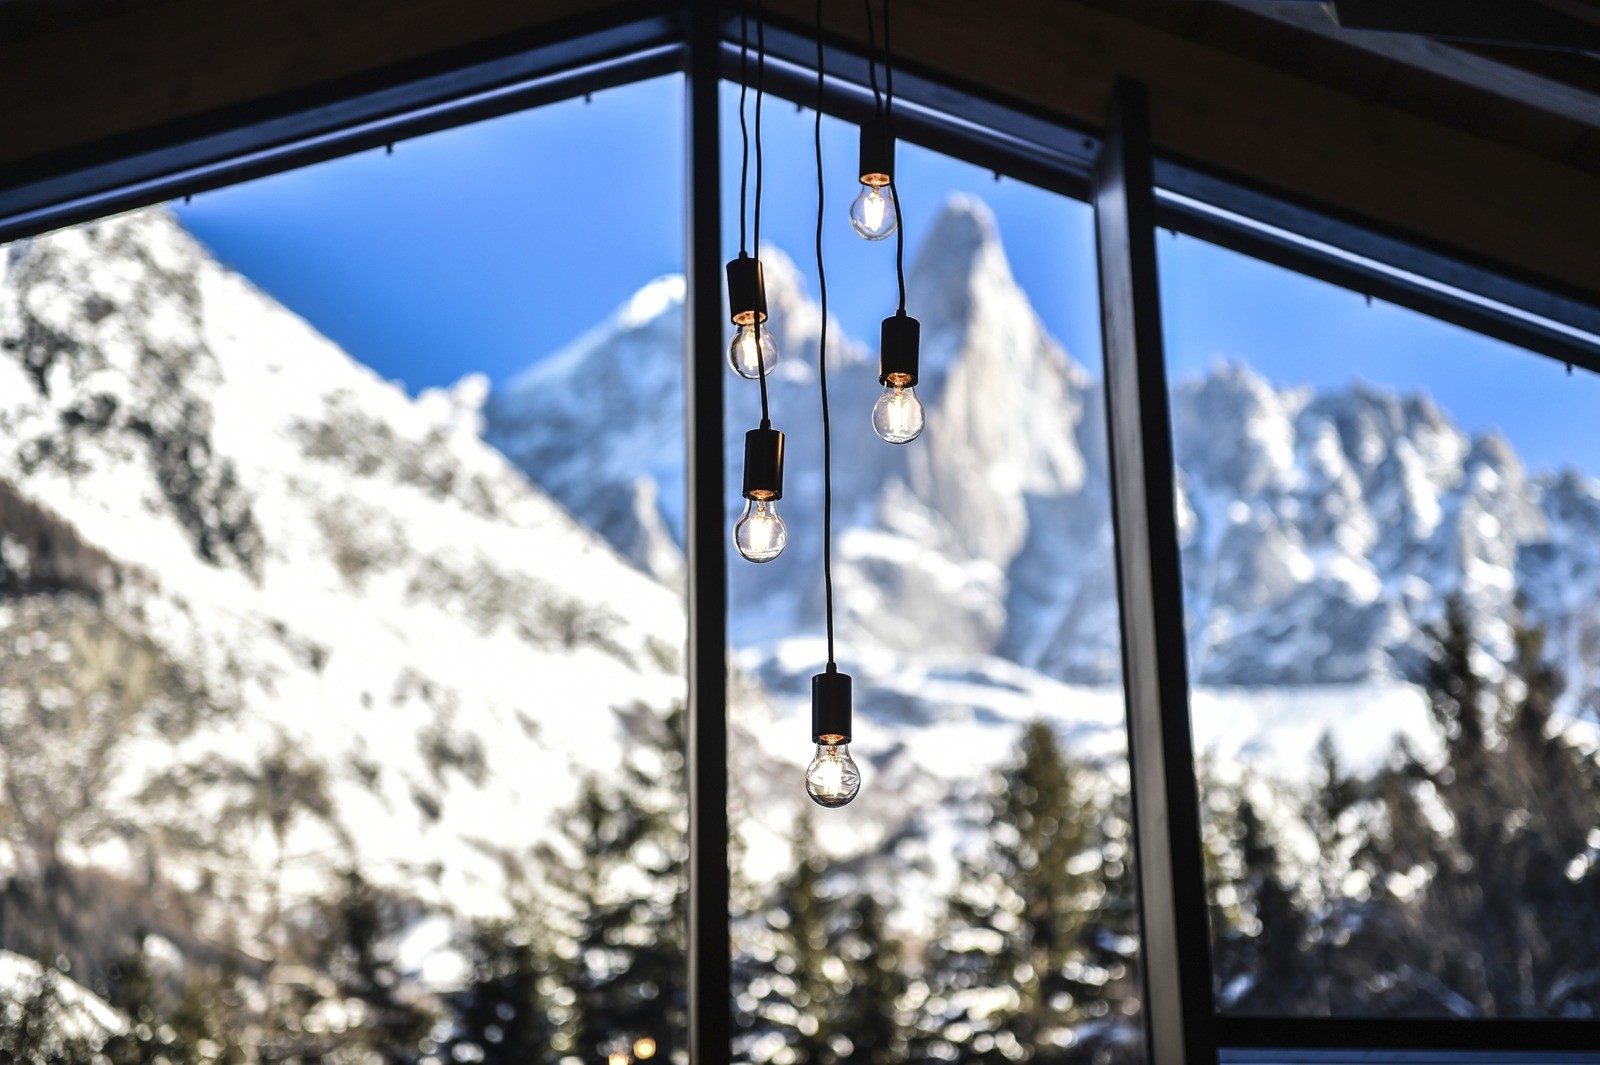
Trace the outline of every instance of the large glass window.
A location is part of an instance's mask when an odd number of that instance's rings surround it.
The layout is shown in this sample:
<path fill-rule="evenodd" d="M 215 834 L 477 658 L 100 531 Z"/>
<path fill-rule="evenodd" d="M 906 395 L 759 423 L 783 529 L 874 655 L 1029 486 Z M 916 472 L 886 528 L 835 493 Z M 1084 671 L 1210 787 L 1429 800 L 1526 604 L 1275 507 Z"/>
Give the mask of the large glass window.
<path fill-rule="evenodd" d="M 0 981 L 0 1059 L 65 1061 L 596 1062 L 614 1055 L 685 1062 L 683 468 L 682 384 L 682 85 L 674 77 L 488 122 L 17 243 L 0 251 Z"/>
<path fill-rule="evenodd" d="M 1600 1013 L 1600 971 L 1590 945 L 1600 939 L 1600 756 L 1594 686 L 1600 643 L 1593 604 L 1600 497 L 1595 376 L 1184 236 L 1160 242 L 1190 667 L 1218 1008 L 1236 1014 L 1486 1018 L 1591 1018 Z"/>
<path fill-rule="evenodd" d="M 663 77 L 79 226 L 0 248 L 0 1059 L 99 1062 L 687 1063 L 684 242 L 682 81 Z M 771 416 L 787 437 L 787 551 L 759 567 L 728 553 L 730 989 L 735 1060 L 762 1065 L 1145 1061 L 1131 806 L 1091 207 L 908 144 L 898 147 L 910 313 L 922 321 L 922 438 L 895 448 L 872 433 L 879 322 L 896 307 L 895 240 L 866 244 L 850 231 L 857 129 L 824 119 L 838 662 L 855 680 L 855 756 L 866 780 L 854 805 L 824 811 L 806 800 L 810 678 L 825 662 L 812 112 L 768 98 L 759 230 L 776 360 Z M 1600 1011 L 1600 624 L 1589 604 L 1600 590 L 1600 384 L 1527 353 L 1187 237 L 1160 243 L 1185 612 L 1216 1002 L 1231 1017 L 1594 1018 Z M 740 509 L 742 436 L 760 417 L 756 386 L 725 369 L 727 528 Z M 721 86 L 724 258 L 741 239 L 739 88 Z M 609 58 L 564 72 L 569 87 L 617 74 Z"/>
<path fill-rule="evenodd" d="M 895 239 L 869 244 L 851 232 L 847 211 L 858 190 L 856 127 L 824 119 L 830 406 L 834 433 L 834 563 L 839 668 L 855 678 L 854 753 L 864 778 L 860 797 L 842 810 L 815 807 L 804 792 L 803 769 L 812 756 L 809 679 L 824 667 L 821 462 L 813 113 L 768 100 L 764 117 L 766 183 L 760 248 L 779 359 L 769 384 L 773 423 L 788 435 L 783 502 L 790 542 L 779 559 L 757 566 L 731 555 L 729 631 L 733 661 L 730 755 L 737 864 L 734 908 L 736 1059 L 772 1063 L 1047 1060 L 1142 1061 L 1126 741 L 1106 467 L 1092 217 L 1087 206 L 903 143 L 896 162 L 907 241 L 908 312 L 922 321 L 920 397 L 927 411 L 924 435 L 897 448 L 872 432 L 880 321 L 896 310 Z M 738 514 L 743 433 L 759 420 L 757 385 L 727 372 L 728 523 Z M 737 252 L 740 147 L 737 87 L 724 91 L 724 244 Z"/>

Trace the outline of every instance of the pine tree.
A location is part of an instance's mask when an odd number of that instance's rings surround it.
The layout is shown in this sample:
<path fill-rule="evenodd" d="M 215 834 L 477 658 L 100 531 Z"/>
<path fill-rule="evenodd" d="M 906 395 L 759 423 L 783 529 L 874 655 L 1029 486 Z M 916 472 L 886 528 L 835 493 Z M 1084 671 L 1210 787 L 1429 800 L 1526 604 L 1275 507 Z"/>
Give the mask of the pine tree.
<path fill-rule="evenodd" d="M 552 918 L 565 945 L 557 975 L 572 997 L 563 1013 L 555 1045 L 563 1052 L 590 1062 L 624 1050 L 643 1037 L 654 1041 L 657 1055 L 666 1061 L 684 1061 L 683 1036 L 687 1024 L 686 907 L 685 714 L 680 704 L 664 715 L 636 706 L 625 715 L 629 733 L 636 738 L 615 784 L 608 785 L 592 775 L 583 779 L 577 799 L 562 818 L 559 844 L 539 851 L 547 875 Z"/>
<path fill-rule="evenodd" d="M 450 999 L 456 1030 L 441 1048 L 440 1059 L 455 1061 L 477 1060 L 487 1065 L 548 1065 L 556 1060 L 551 1047 L 557 1030 L 543 986 L 554 964 L 530 917 L 481 921 L 475 924 L 468 937 L 467 950 L 473 973 L 466 987 Z"/>
<path fill-rule="evenodd" d="M 1544 657 L 1542 633 L 1513 618 L 1511 657 L 1500 680 L 1486 680 L 1475 661 L 1480 654 L 1464 608 L 1452 599 L 1442 625 L 1433 630 L 1436 646 L 1422 677 L 1445 755 L 1438 763 L 1403 746 L 1371 785 L 1386 827 L 1358 853 L 1356 866 L 1373 886 L 1374 903 L 1351 940 L 1352 949 L 1368 964 L 1354 996 L 1363 1010 L 1403 1015 L 1590 1016 L 1600 1014 L 1600 966 L 1588 945 L 1600 937 L 1600 870 L 1595 869 L 1589 835 L 1600 816 L 1600 769 L 1564 732 L 1553 715 L 1564 682 Z"/>
<path fill-rule="evenodd" d="M 1125 881 L 1111 875 L 1104 823 L 1112 805 L 1103 775 L 1066 757 L 1049 725 L 1037 720 L 1023 732 L 1020 759 L 1000 776 L 982 833 L 989 843 L 983 852 L 961 862 L 961 879 L 942 931 L 930 954 L 934 992 L 925 1024 L 934 1034 L 929 1052 L 975 1063 L 1113 1061 L 1130 1050 L 1106 1020 L 1116 995 L 1114 970 L 1099 963 L 1106 945 L 1101 933 L 1126 915 L 1120 900 L 1113 906 L 1110 892 L 1126 893 Z"/>
<path fill-rule="evenodd" d="M 1240 878 L 1235 884 L 1235 895 L 1242 917 L 1235 931 L 1216 942 L 1214 964 L 1228 1009 L 1248 1014 L 1293 1014 L 1305 1012 L 1313 993 L 1305 959 L 1307 922 L 1283 874 L 1276 838 L 1249 798 L 1241 794 L 1235 812 Z"/>
<path fill-rule="evenodd" d="M 787 1065 L 822 1065 L 836 1059 L 827 1037 L 833 1031 L 843 967 L 832 942 L 837 902 L 826 893 L 824 878 L 826 863 L 818 848 L 810 811 L 804 810 L 795 818 L 791 839 L 792 871 L 776 884 L 764 916 L 765 935 L 761 937 L 762 953 L 744 962 L 755 973 L 746 978 L 754 1004 L 749 1022 L 748 1048 L 777 1047 L 759 1058 Z"/>
<path fill-rule="evenodd" d="M 851 1043 L 846 1058 L 853 1065 L 899 1065 L 906 1060 L 910 1020 L 901 1005 L 908 988 L 902 949 L 886 927 L 884 906 L 869 891 L 861 891 L 848 900 L 845 911 L 846 934 L 842 936 L 839 950 L 848 973 L 846 992 L 836 997 L 837 1006 L 831 1011 L 830 1029 L 844 1035 Z"/>
<path fill-rule="evenodd" d="M 268 971 L 263 1005 L 247 1010 L 251 1045 L 261 1065 L 303 1065 L 354 1062 L 414 1065 L 432 1048 L 430 1035 L 435 1023 L 434 1003 L 414 987 L 407 987 L 392 952 L 392 945 L 417 914 L 415 906 L 367 880 L 357 870 L 348 869 L 335 878 L 332 894 L 291 911 L 280 938 L 280 954 Z"/>

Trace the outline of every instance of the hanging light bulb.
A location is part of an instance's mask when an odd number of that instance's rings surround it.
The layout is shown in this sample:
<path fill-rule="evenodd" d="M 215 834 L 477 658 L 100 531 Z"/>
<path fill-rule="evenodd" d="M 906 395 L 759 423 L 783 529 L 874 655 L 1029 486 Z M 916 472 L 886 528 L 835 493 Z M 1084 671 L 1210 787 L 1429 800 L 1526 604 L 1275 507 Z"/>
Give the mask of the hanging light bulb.
<path fill-rule="evenodd" d="M 923 430 L 925 418 L 924 409 L 913 388 L 890 383 L 874 405 L 872 416 L 874 430 L 881 439 L 893 444 L 903 444 L 915 439 Z"/>
<path fill-rule="evenodd" d="M 841 807 L 852 801 L 859 792 L 861 780 L 859 770 L 848 749 L 851 733 L 851 677 L 837 671 L 837 666 L 830 661 L 824 673 L 813 675 L 812 693 L 813 713 L 813 736 L 817 751 L 805 774 L 807 794 L 819 805 L 829 808 Z"/>
<path fill-rule="evenodd" d="M 850 207 L 850 223 L 856 233 L 869 241 L 883 240 L 893 234 L 898 226 L 898 216 L 893 197 L 887 188 L 893 182 L 894 142 L 883 119 L 875 117 L 862 125 L 860 131 L 860 181 L 862 188 Z"/>
<path fill-rule="evenodd" d="M 741 556 L 752 562 L 763 563 L 775 559 L 786 547 L 788 535 L 786 524 L 778 513 L 777 502 L 782 497 L 783 433 L 772 428 L 769 421 L 763 419 L 761 426 L 746 433 L 743 493 L 747 503 L 733 530 L 734 543 Z"/>
<path fill-rule="evenodd" d="M 773 337 L 764 324 L 747 324 L 738 326 L 728 351 L 729 365 L 742 377 L 751 380 L 757 380 L 763 371 L 770 374 L 778 359 L 778 351 Z"/>
<path fill-rule="evenodd" d="M 880 382 L 886 387 L 871 411 L 873 427 L 879 437 L 890 443 L 903 445 L 921 435 L 925 420 L 924 409 L 914 390 L 918 377 L 920 324 L 902 309 L 882 323 L 880 354 Z"/>
<path fill-rule="evenodd" d="M 744 378 L 754 380 L 759 378 L 764 371 L 770 374 L 780 355 L 772 336 L 764 324 L 768 318 L 761 261 L 741 251 L 738 257 L 726 264 L 726 270 L 731 321 L 738 327 L 729 347 L 728 356 L 730 366 Z"/>
<path fill-rule="evenodd" d="M 824 742 L 818 744 L 815 756 L 806 771 L 807 792 L 814 802 L 829 809 L 847 805 L 858 794 L 860 786 L 859 769 L 850 754 L 848 744 L 827 742 L 837 737 L 823 736 Z"/>
<path fill-rule="evenodd" d="M 870 241 L 883 240 L 894 233 L 898 224 L 898 217 L 891 194 L 886 194 L 886 186 L 879 186 L 863 182 L 862 189 L 850 206 L 850 223 L 857 234 Z"/>
<path fill-rule="evenodd" d="M 788 536 L 786 524 L 778 512 L 776 501 L 768 499 L 750 499 L 735 526 L 734 539 L 736 547 L 742 556 L 751 562 L 762 563 L 775 559 L 785 548 Z"/>

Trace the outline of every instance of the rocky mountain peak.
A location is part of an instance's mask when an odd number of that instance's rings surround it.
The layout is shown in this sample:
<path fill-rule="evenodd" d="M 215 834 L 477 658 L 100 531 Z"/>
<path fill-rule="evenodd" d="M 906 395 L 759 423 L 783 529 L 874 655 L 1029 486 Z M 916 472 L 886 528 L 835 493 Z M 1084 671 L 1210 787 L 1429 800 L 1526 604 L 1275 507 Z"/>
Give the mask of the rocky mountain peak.
<path fill-rule="evenodd" d="M 999 291 L 1015 285 L 993 211 L 980 200 L 962 193 L 950 196 L 936 213 L 907 276 L 908 304 L 927 326 L 942 327 L 965 324 L 970 320 L 975 287 Z"/>

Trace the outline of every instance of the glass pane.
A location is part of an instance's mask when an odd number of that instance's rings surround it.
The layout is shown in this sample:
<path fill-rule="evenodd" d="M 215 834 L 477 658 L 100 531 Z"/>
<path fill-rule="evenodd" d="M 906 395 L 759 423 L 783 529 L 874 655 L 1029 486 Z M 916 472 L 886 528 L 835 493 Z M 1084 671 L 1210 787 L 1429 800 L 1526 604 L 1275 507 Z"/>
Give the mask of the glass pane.
<path fill-rule="evenodd" d="M 682 385 L 681 84 L 672 77 L 475 125 L 15 244 L 5 249 L 0 290 L 0 908 L 0 1059 L 194 1061 L 595 1062 L 614 1054 L 686 1062 L 683 902 L 685 849 L 681 404 L 657 401 Z M 595 168 L 621 176 L 596 190 Z"/>
<path fill-rule="evenodd" d="M 1600 381 L 1543 358 L 1186 237 L 1161 243 L 1189 646 L 1219 1009 L 1233 1014 L 1573 1018 L 1600 1014 L 1600 770 L 1594 682 L 1600 638 L 1593 609 L 1600 496 Z"/>
<path fill-rule="evenodd" d="M 735 665 L 730 754 L 738 871 L 734 923 L 736 1059 L 790 1065 L 835 1061 L 1142 1060 L 1124 714 L 1107 485 L 1092 222 L 1089 207 L 902 143 L 897 164 L 907 228 L 908 311 L 922 322 L 920 398 L 926 409 L 926 432 L 900 448 L 873 435 L 880 321 L 896 309 L 894 239 L 871 244 L 852 233 L 847 214 L 858 189 L 855 127 L 825 119 L 830 402 L 834 439 L 834 556 L 840 669 L 855 679 L 853 755 L 864 777 L 859 797 L 843 809 L 823 809 L 807 799 L 802 774 L 812 755 L 809 685 L 825 663 L 813 113 L 768 100 L 764 117 L 766 180 L 760 248 L 779 359 L 769 384 L 773 423 L 787 434 L 784 496 L 789 545 L 776 560 L 756 566 L 730 554 L 730 629 Z M 739 514 L 743 434 L 759 420 L 758 387 L 727 371 L 728 524 Z M 738 88 L 724 87 L 725 239 L 730 259 L 738 251 Z"/>

